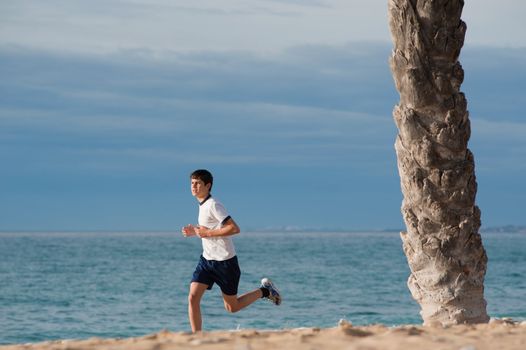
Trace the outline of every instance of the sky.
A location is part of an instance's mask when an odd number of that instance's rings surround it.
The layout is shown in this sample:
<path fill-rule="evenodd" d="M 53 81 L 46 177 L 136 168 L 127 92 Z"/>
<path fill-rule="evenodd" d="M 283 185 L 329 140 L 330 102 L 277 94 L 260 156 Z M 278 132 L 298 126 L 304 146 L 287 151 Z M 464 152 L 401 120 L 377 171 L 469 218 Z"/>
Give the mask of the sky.
<path fill-rule="evenodd" d="M 72 230 L 179 230 L 182 225 L 196 222 L 198 207 L 189 190 L 189 174 L 197 168 L 208 168 L 215 176 L 213 195 L 220 199 L 243 230 L 280 229 L 360 230 L 400 229 L 404 226 L 400 212 L 402 198 L 393 144 L 397 133 L 391 113 L 399 98 L 387 63 L 392 47 L 387 20 L 387 1 L 321 0 L 103 0 L 82 1 L 74 0 L 9 0 L 0 2 L 0 230 Z M 469 28 L 460 59 L 466 73 L 462 89 L 466 95 L 473 130 L 469 146 L 475 156 L 478 185 L 477 203 L 482 211 L 482 226 L 526 225 L 524 217 L 526 158 L 526 70 L 525 1 L 467 0 L 462 15 Z"/>

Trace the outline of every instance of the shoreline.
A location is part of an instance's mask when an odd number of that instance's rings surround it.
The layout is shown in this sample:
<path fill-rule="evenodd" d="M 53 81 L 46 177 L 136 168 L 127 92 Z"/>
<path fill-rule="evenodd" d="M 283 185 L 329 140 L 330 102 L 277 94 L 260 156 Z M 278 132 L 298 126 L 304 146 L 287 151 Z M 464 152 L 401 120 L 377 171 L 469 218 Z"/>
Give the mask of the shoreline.
<path fill-rule="evenodd" d="M 504 349 L 526 349 L 526 321 L 519 322 L 504 318 L 505 319 L 492 319 L 489 324 L 466 325 L 458 325 L 446 327 L 434 327 L 418 325 L 406 325 L 391 327 L 382 325 L 354 326 L 349 322 L 342 320 L 337 327 L 329 328 L 301 328 L 277 330 L 256 330 L 252 329 L 225 331 L 207 331 L 195 334 L 188 332 L 171 332 L 167 330 L 139 337 L 114 339 L 92 338 L 81 340 L 58 340 L 27 344 L 0 345 L 0 350 L 45 350 L 64 349 L 97 350 L 109 349 L 116 350 L 141 350 L 152 349 L 159 350 L 180 349 L 225 350 L 229 349 L 254 350 L 273 348 L 282 348 L 297 350 L 308 348 L 315 349 L 398 349 L 411 350 L 435 348 L 461 350 Z"/>

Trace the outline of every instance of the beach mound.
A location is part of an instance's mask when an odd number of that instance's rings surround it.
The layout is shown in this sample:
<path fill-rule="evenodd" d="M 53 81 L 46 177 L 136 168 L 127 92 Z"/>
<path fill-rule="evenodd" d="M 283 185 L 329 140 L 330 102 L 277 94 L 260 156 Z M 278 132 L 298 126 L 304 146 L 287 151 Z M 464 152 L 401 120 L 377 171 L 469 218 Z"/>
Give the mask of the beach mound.
<path fill-rule="evenodd" d="M 0 346 L 1 350 L 37 349 L 42 350 L 54 349 L 103 350 L 147 350 L 194 349 L 235 350 L 302 349 L 405 349 L 453 349 L 457 350 L 508 349 L 526 350 L 526 322 L 519 323 L 505 320 L 494 320 L 488 324 L 451 326 L 446 328 L 415 326 L 386 327 L 382 325 L 354 326 L 345 321 L 341 321 L 338 327 L 325 329 L 313 328 L 304 328 L 285 330 L 268 331 L 250 330 L 205 332 L 197 334 L 183 333 L 176 333 L 165 331 L 141 337 L 122 339 L 107 339 L 93 338 L 85 340 L 64 340 L 32 344 Z"/>

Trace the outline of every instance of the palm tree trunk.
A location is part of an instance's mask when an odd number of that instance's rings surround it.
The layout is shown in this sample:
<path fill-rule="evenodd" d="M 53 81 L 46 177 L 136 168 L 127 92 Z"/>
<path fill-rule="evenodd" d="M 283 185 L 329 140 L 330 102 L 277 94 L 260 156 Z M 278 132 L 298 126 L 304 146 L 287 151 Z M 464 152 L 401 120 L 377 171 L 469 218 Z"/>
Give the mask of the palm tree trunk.
<path fill-rule="evenodd" d="M 460 19 L 464 0 L 389 0 L 389 21 L 394 47 L 390 63 L 396 87 L 400 94 L 400 103 L 394 108 L 393 115 L 399 132 L 395 145 L 403 195 L 402 214 L 408 231 L 400 233 L 411 273 L 407 284 L 414 298 L 420 305 L 424 325 L 470 323 L 488 322 L 483 285 L 487 262 L 487 257 L 478 231 L 480 227 L 480 210 L 475 204 L 477 186 L 474 169 L 474 158 L 467 146 L 470 135 L 470 127 L 465 96 L 460 90 L 464 73 L 458 59 L 464 40 L 466 24 Z"/>

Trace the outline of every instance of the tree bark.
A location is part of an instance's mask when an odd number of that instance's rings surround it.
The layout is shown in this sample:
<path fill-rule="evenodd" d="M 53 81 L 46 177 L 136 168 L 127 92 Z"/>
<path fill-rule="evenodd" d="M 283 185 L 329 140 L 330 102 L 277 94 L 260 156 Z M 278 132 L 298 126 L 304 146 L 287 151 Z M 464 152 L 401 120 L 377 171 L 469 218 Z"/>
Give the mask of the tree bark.
<path fill-rule="evenodd" d="M 464 0 L 389 0 L 389 23 L 394 46 L 390 64 L 396 87 L 400 94 L 400 103 L 394 108 L 393 116 L 399 132 L 395 144 L 402 190 L 404 198 L 401 209 L 407 231 L 401 233 L 403 247 L 411 272 L 408 285 L 413 297 L 420 305 L 424 325 L 471 323 L 481 323 L 489 320 L 483 295 L 487 258 L 479 232 L 480 224 L 480 210 L 475 204 L 477 185 L 475 176 L 473 155 L 467 147 L 470 131 L 466 98 L 459 88 L 465 75 L 458 59 L 466 31 L 466 24 L 460 19 Z"/>

